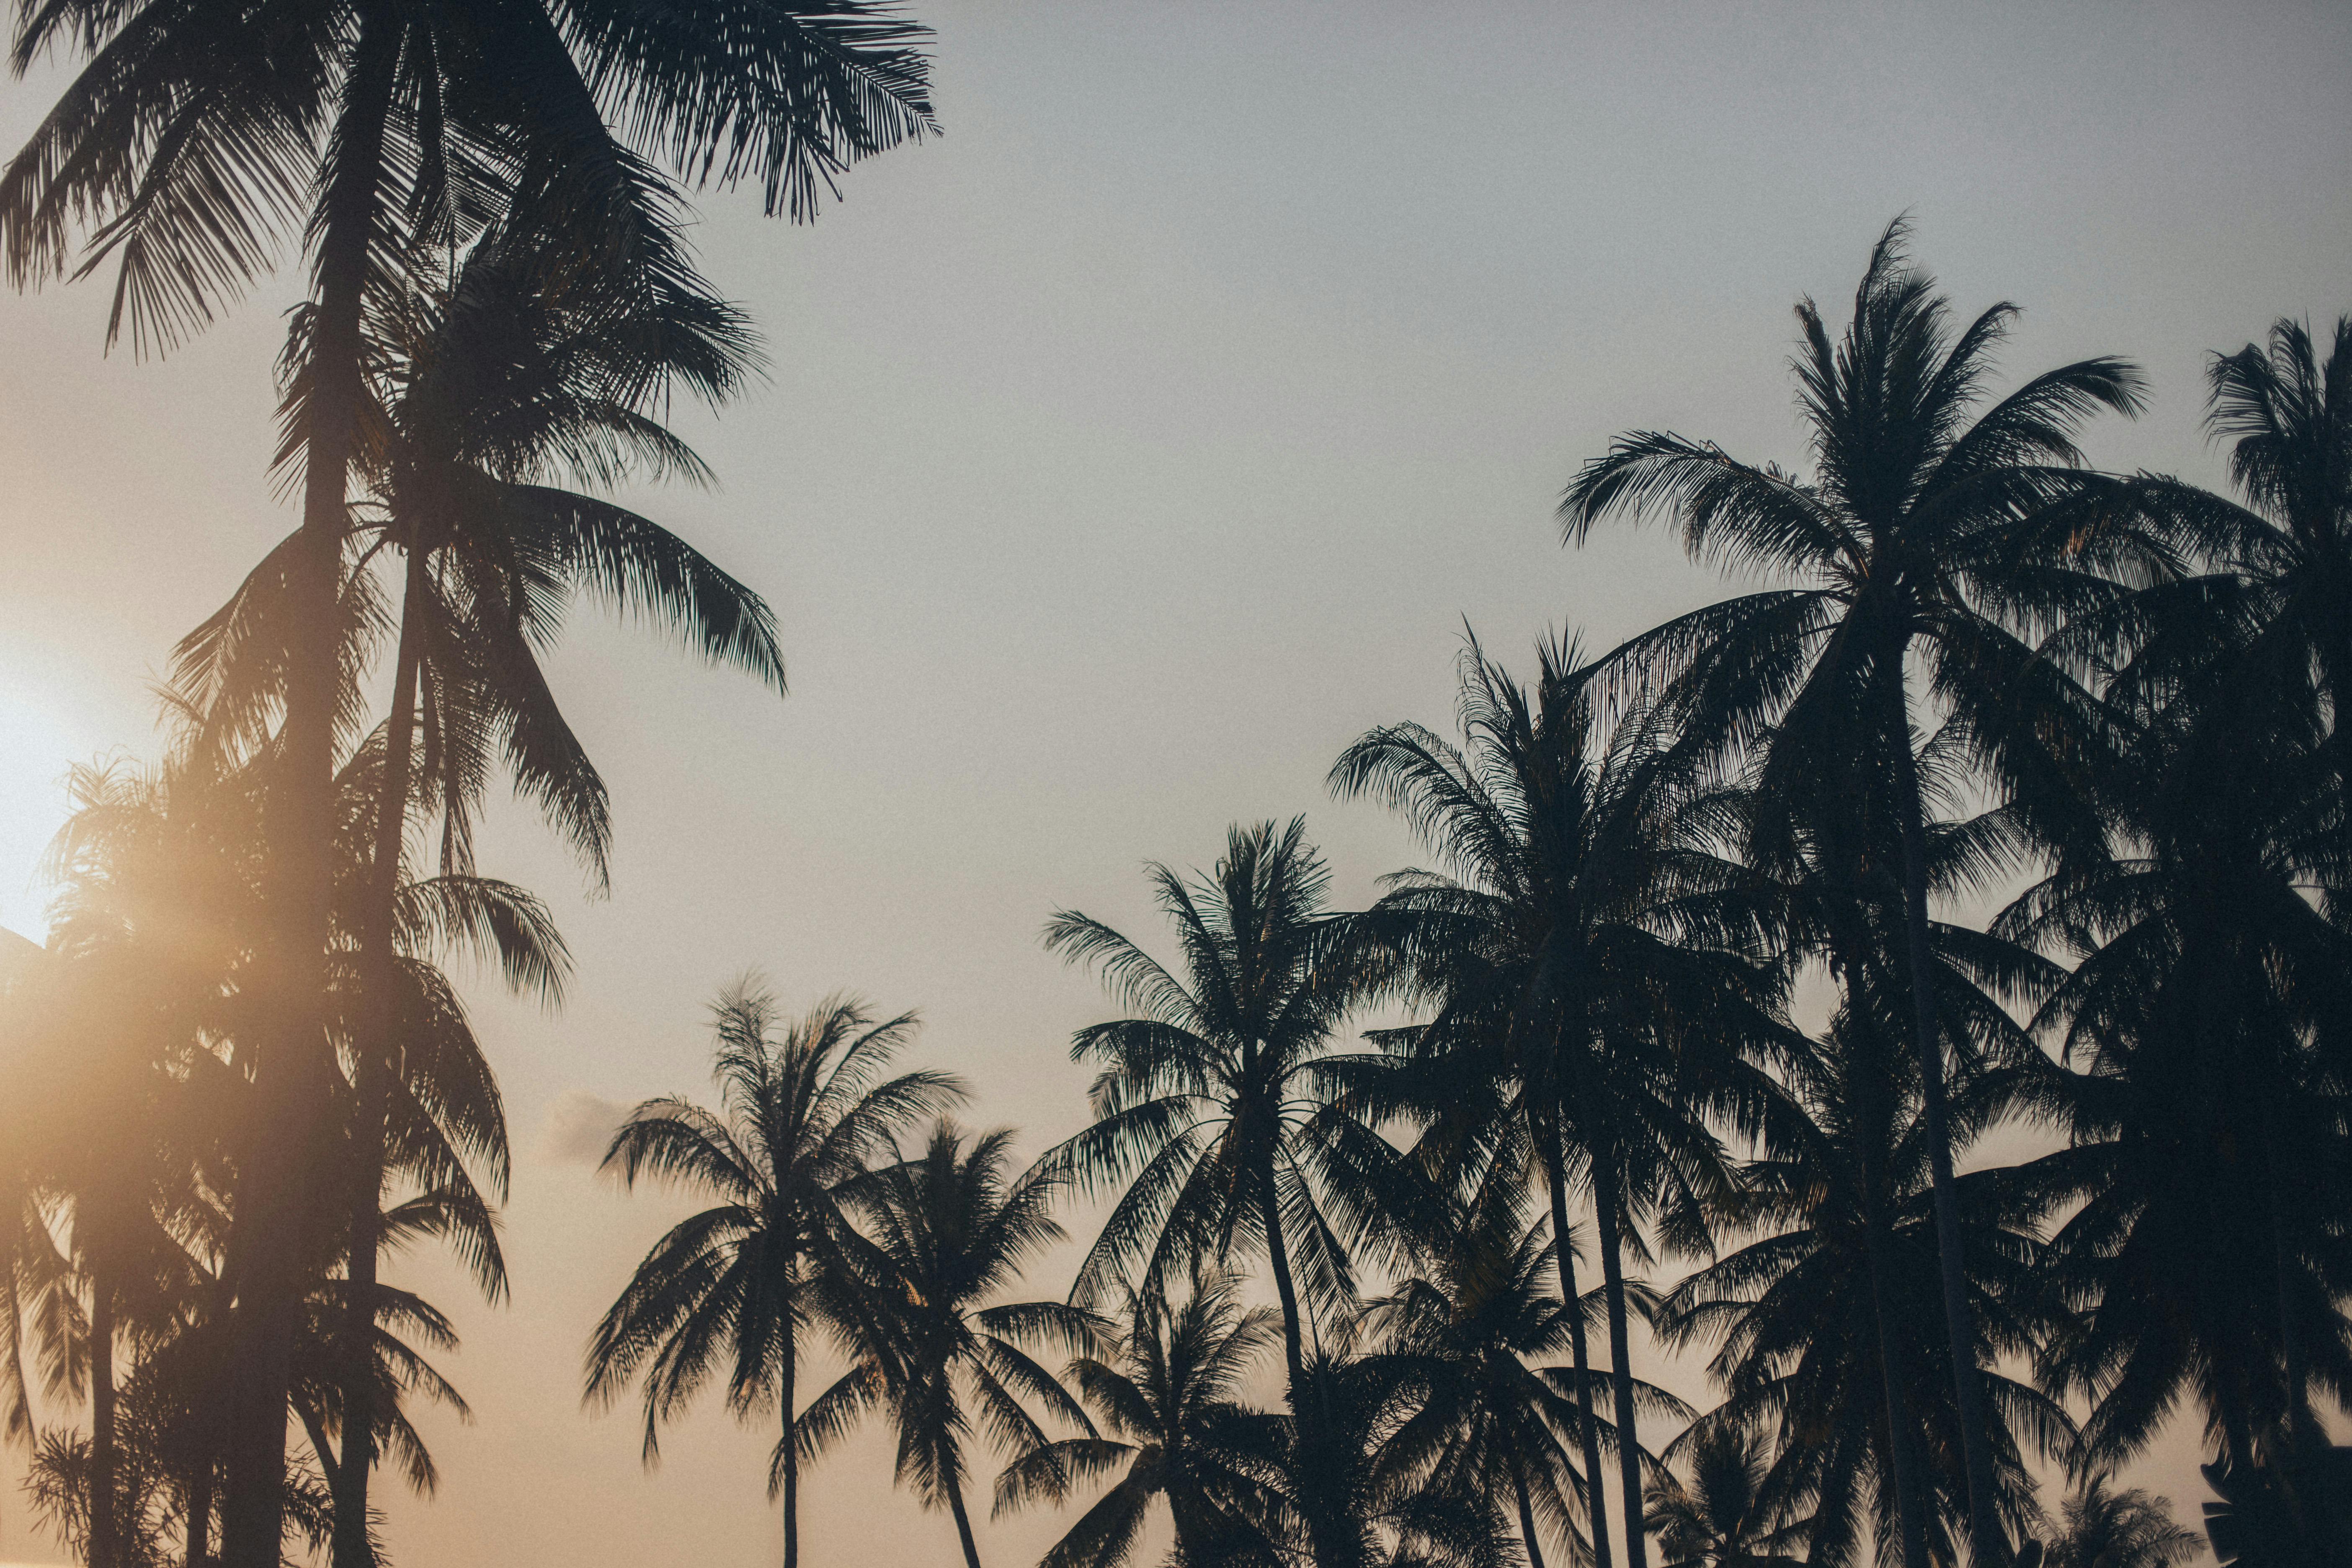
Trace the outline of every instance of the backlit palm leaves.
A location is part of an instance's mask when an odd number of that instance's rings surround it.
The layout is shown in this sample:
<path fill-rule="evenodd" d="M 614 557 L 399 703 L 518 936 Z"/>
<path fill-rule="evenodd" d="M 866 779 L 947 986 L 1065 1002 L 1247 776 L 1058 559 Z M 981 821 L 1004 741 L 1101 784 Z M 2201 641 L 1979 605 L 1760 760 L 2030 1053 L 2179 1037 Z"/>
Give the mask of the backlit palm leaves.
<path fill-rule="evenodd" d="M 856 1002 L 836 999 L 788 1024 L 765 991 L 745 984 L 723 994 L 715 1010 L 719 1113 L 676 1098 L 642 1102 L 614 1135 L 604 1163 L 632 1185 L 642 1177 L 677 1184 L 720 1201 L 670 1230 L 649 1252 L 597 1329 L 587 1355 L 587 1397 L 609 1403 L 634 1380 L 643 1379 L 646 1458 L 656 1456 L 661 1425 L 679 1415 L 709 1380 L 723 1381 L 729 1407 L 740 1416 L 773 1408 L 782 1422 L 771 1487 L 783 1498 L 786 1563 L 797 1563 L 796 1374 L 811 1327 L 855 1328 L 853 1279 L 863 1247 L 850 1229 L 848 1205 L 868 1195 L 877 1179 L 869 1166 L 899 1132 L 962 1095 L 955 1079 L 930 1070 L 884 1077 L 888 1061 L 913 1031 L 912 1014 L 877 1022 Z"/>

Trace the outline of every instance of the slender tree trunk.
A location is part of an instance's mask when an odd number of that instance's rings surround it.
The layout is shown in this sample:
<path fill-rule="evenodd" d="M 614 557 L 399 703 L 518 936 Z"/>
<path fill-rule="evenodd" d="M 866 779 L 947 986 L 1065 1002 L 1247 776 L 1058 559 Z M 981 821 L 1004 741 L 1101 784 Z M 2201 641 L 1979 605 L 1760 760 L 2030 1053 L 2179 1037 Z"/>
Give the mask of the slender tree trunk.
<path fill-rule="evenodd" d="M 188 1476 L 184 1494 L 184 1568 L 210 1568 L 213 1560 L 210 1545 L 211 1513 L 213 1506 L 215 1461 L 207 1455 Z"/>
<path fill-rule="evenodd" d="M 949 1499 L 961 1549 L 967 1568 L 982 1568 L 975 1540 L 961 1493 L 960 1481 L 951 1481 L 949 1488 Z"/>
<path fill-rule="evenodd" d="M 798 1568 L 797 1512 L 798 1462 L 794 1437 L 796 1338 L 788 1306 L 783 1325 L 784 1341 L 782 1359 L 780 1400 L 782 1426 L 782 1473 L 783 1568 Z"/>
<path fill-rule="evenodd" d="M 1547 1150 L 1547 1170 L 1554 1230 L 1556 1271 L 1563 1305 L 1569 1315 L 1573 1363 L 1576 1374 L 1579 1433 L 1584 1465 L 1583 1490 L 1596 1568 L 1612 1568 L 1612 1549 L 1607 1531 L 1607 1511 L 1597 1436 L 1591 1400 L 1591 1372 L 1582 1310 L 1575 1279 L 1572 1241 L 1565 1173 L 1566 1152 L 1562 1133 L 1555 1127 Z"/>
<path fill-rule="evenodd" d="M 1911 744 L 1904 668 L 1908 635 L 1895 640 L 1883 677 L 1890 694 L 1886 713 L 1902 837 L 1907 954 L 1916 1054 L 1921 1075 L 1925 1127 L 1930 1160 L 1946 1321 L 1967 1479 L 1973 1557 L 1979 1568 L 1995 1568 L 2008 1562 L 2008 1542 L 1994 1505 L 1997 1473 L 1988 1436 L 1976 1336 L 1969 1302 L 1952 1163 L 1942 1050 L 1937 1025 L 1927 896 L 1925 808 Z"/>
<path fill-rule="evenodd" d="M 1274 1277 L 1284 1325 L 1284 1342 L 1295 1446 L 1305 1472 L 1319 1460 L 1320 1421 L 1304 1364 L 1302 1318 L 1281 1225 L 1277 1187 L 1271 1163 L 1259 1172 L 1259 1197 L 1266 1236 L 1270 1269 Z M 1326 1511 L 1313 1505 L 1318 1499 L 1305 1496 L 1311 1544 L 1318 1568 L 1341 1568 L 1342 1557 L 1332 1549 Z M 1311 1478 L 1302 1475 L 1307 1493 L 1313 1493 Z"/>
<path fill-rule="evenodd" d="M 264 1131 L 250 1152 L 236 1197 L 235 1355 L 223 1546 L 228 1568 L 278 1568 L 282 1537 L 288 1396 L 299 1302 L 306 1185 L 327 1150 L 325 1113 L 334 1066 L 325 1036 L 325 955 L 330 917 L 338 595 L 347 477 L 362 402 L 361 319 L 368 252 L 379 195 L 388 105 L 398 67 L 399 30 L 385 6 L 363 5 L 335 134 L 317 258 L 318 307 L 311 345 L 312 394 L 302 522 L 294 558 L 294 636 L 288 666 L 282 770 L 272 793 L 276 819 L 269 826 L 279 905 L 267 988 L 274 1014 L 254 1079 Z"/>
<path fill-rule="evenodd" d="M 1904 1360 L 1899 1332 L 1888 1302 L 1886 1285 L 1891 1265 L 1886 1247 L 1884 1169 L 1873 1152 L 1883 1121 L 1875 1115 L 1867 1118 L 1862 1142 L 1864 1222 L 1873 1310 L 1877 1334 L 1889 1435 L 1889 1454 L 1897 1501 L 1905 1568 L 1931 1568 L 1927 1548 L 1926 1512 L 1920 1488 L 1921 1473 L 1908 1397 L 1902 1382 Z"/>
<path fill-rule="evenodd" d="M 1626 1521 L 1625 1535 L 1629 1568 L 1645 1568 L 1647 1559 L 1643 1519 L 1641 1457 L 1633 1405 L 1628 1320 L 1624 1296 L 1619 1223 L 1620 1188 L 1614 1160 L 1606 1151 L 1595 1150 L 1592 1162 L 1598 1228 L 1609 1323 L 1612 1341 L 1613 1397 Z"/>
<path fill-rule="evenodd" d="M 110 1279 L 104 1271 L 94 1271 L 89 1327 L 92 1421 L 89 1481 L 89 1531 L 88 1543 L 89 1568 L 119 1568 L 117 1492 L 115 1476 L 117 1458 L 117 1396 L 113 1356 L 115 1317 Z"/>
<path fill-rule="evenodd" d="M 1529 1568 L 1545 1568 L 1523 1464 L 1514 1444 L 1510 1460 L 1511 1479 L 1515 1491 L 1520 1534 Z"/>
<path fill-rule="evenodd" d="M 2266 1173 L 2268 1177 L 2270 1220 L 2273 1237 L 2284 1376 L 2283 1436 L 2291 1453 L 2307 1428 L 2315 1428 L 2309 1404 L 2307 1359 L 2295 1308 L 2297 1268 L 2289 1232 L 2284 1163 L 2274 1114 L 2267 1118 Z"/>
<path fill-rule="evenodd" d="M 420 541 L 409 541 L 401 627 L 362 937 L 362 1005 L 359 1014 L 360 1047 L 354 1053 L 354 1114 L 344 1334 L 342 1467 L 334 1500 L 332 1568 L 373 1568 L 374 1555 L 368 1527 L 372 1469 L 376 1457 L 377 1380 L 373 1355 L 389 1106 L 395 1079 L 396 911 L 412 764 L 425 600 L 429 590 L 428 556 Z"/>

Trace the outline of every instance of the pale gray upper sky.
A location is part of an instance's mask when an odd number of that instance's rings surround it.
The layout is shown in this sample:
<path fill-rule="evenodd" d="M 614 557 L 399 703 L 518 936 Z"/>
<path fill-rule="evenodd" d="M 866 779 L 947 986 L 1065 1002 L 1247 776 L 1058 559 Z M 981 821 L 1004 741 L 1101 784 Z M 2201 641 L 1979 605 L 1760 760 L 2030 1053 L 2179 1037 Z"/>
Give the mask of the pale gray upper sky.
<path fill-rule="evenodd" d="M 515 1303 L 489 1313 L 422 1267 L 468 1334 L 450 1370 L 477 1406 L 475 1425 L 431 1424 L 446 1484 L 435 1504 L 393 1503 L 394 1554 L 409 1563 L 770 1561 L 779 1534 L 760 1487 L 768 1441 L 709 1412 L 641 1472 L 633 1416 L 577 1412 L 578 1350 L 634 1258 L 679 1205 L 599 1188 L 578 1158 L 605 1103 L 705 1085 L 701 1006 L 723 980 L 757 964 L 796 1003 L 844 986 L 927 1015 L 922 1059 L 955 1064 L 981 1091 L 972 1120 L 1024 1125 L 1033 1148 L 1078 1124 L 1084 1078 L 1064 1046 L 1105 1004 L 1034 942 L 1056 903 L 1150 932 L 1138 863 L 1211 859 L 1230 820 L 1307 811 L 1352 900 L 1410 849 L 1373 808 L 1330 806 L 1320 782 L 1339 747 L 1375 721 L 1447 719 L 1462 617 L 1504 651 L 1562 625 L 1607 643 L 1711 592 L 1660 536 L 1609 535 L 1578 555 L 1559 549 L 1550 506 L 1574 468 L 1625 426 L 1671 426 L 1756 457 L 1801 461 L 1785 363 L 1800 292 L 1839 310 L 1879 228 L 1900 210 L 1961 310 L 2011 298 L 2028 310 L 2004 363 L 2017 376 L 2091 352 L 2137 357 L 2155 383 L 2149 416 L 2094 433 L 2099 462 L 2220 476 L 2199 432 L 2201 354 L 2256 338 L 2274 316 L 2352 310 L 2352 6 L 2278 5 L 980 5 L 929 2 L 944 137 L 855 172 L 845 205 L 802 231 L 760 219 L 751 197 L 710 195 L 700 237 L 708 269 L 768 331 L 773 382 L 720 417 L 681 421 L 724 480 L 719 492 L 640 498 L 780 606 L 794 689 L 784 702 L 590 616 L 555 662 L 558 688 L 613 787 L 620 835 L 609 901 L 583 902 L 572 868 L 515 811 L 498 816 L 488 861 L 552 896 L 582 964 L 567 1012 L 548 1019 L 477 990 L 523 1152 L 509 1221 Z M 154 747 L 148 689 L 170 647 L 293 521 L 268 490 L 271 361 L 294 269 L 166 363 L 100 358 L 103 285 L 0 302 L 0 925 L 41 929 L 32 865 L 61 812 L 56 779 L 68 760 Z M 872 1438 L 812 1474 L 809 1531 L 816 1561 L 943 1561 L 952 1527 L 889 1492 L 887 1449 Z M 0 89 L 0 139 L 16 146 L 62 80 L 49 68 Z M 1059 1526 L 1045 1516 L 991 1528 L 993 1560 L 1030 1558 Z M 2148 1468 L 2194 1520 L 2198 1484 L 2179 1443 Z M 0 1555 L 56 1555 L 0 1500 Z"/>

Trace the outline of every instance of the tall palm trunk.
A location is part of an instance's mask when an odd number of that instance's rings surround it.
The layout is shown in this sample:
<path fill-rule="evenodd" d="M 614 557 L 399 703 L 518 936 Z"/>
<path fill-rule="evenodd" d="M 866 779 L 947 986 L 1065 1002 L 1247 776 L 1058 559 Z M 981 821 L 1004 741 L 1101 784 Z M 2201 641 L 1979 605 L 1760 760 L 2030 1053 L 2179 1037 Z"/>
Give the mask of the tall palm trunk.
<path fill-rule="evenodd" d="M 1603 1269 L 1605 1299 L 1612 1343 L 1613 1401 L 1620 1451 L 1620 1467 L 1626 1519 L 1625 1532 L 1628 1568 L 1646 1568 L 1646 1542 L 1643 1525 L 1643 1484 L 1633 1405 L 1628 1319 L 1624 1294 L 1619 1221 L 1621 1189 L 1613 1153 L 1602 1146 L 1592 1150 L 1598 1236 Z"/>
<path fill-rule="evenodd" d="M 89 1484 L 89 1526 L 88 1542 L 89 1568 L 119 1568 L 117 1489 L 115 1479 L 117 1455 L 117 1396 L 113 1356 L 116 1316 L 110 1279 L 101 1271 L 94 1277 L 89 1326 L 92 1420 Z"/>
<path fill-rule="evenodd" d="M 1914 1043 L 1921 1076 L 1925 1130 L 1928 1145 L 1944 1305 L 1967 1484 L 1973 1559 L 1982 1568 L 1994 1568 L 2008 1562 L 2008 1543 L 1995 1509 L 1996 1471 L 1989 1441 L 1975 1331 L 1969 1302 L 1951 1155 L 1943 1059 L 1937 1025 L 1927 900 L 1925 809 L 1913 751 L 1904 668 L 1909 637 L 1906 631 L 1891 638 L 1891 652 L 1880 675 L 1889 695 L 1885 715 L 1895 771 L 1902 842 L 1907 955 L 1914 1022 Z"/>
<path fill-rule="evenodd" d="M 960 1481 L 951 1481 L 948 1489 L 951 1513 L 957 1528 L 960 1542 L 967 1568 L 982 1568 L 975 1540 L 961 1493 Z"/>
<path fill-rule="evenodd" d="M 1521 1541 L 1529 1568 L 1545 1568 L 1537 1531 L 1524 1466 L 1514 1444 L 1508 1460 L 1515 1494 Z"/>
<path fill-rule="evenodd" d="M 1905 1568 L 1931 1568 L 1927 1548 L 1926 1516 L 1916 1432 L 1902 1374 L 1903 1359 L 1899 1336 L 1886 1292 L 1890 1269 L 1885 1214 L 1885 1181 L 1882 1166 L 1874 1152 L 1882 1120 L 1867 1114 L 1861 1144 L 1864 1215 L 1873 1311 L 1880 1352 L 1882 1381 L 1888 1424 L 1889 1456 L 1894 1474 Z"/>
<path fill-rule="evenodd" d="M 362 398 L 361 310 L 383 156 L 388 102 L 398 68 L 399 30 L 385 6 L 363 5 L 330 167 L 319 249 L 303 518 L 294 559 L 296 621 L 287 675 L 283 762 L 271 847 L 280 894 L 268 988 L 275 1016 L 255 1076 L 261 1134 L 249 1154 L 236 1196 L 235 1358 L 222 1542 L 227 1568 L 277 1568 L 281 1552 L 289 1390 L 299 1301 L 305 1180 L 326 1152 L 325 1108 L 334 1068 L 324 1037 L 324 961 L 330 914 L 333 773 L 332 713 L 337 682 L 335 610 L 345 518 L 345 489 Z"/>
<path fill-rule="evenodd" d="M 1333 1552 L 1327 1510 L 1318 1507 L 1311 1478 L 1307 1472 L 1322 1458 L 1318 1443 L 1320 1426 L 1305 1368 L 1302 1318 L 1281 1224 L 1277 1188 L 1271 1159 L 1258 1172 L 1259 1199 L 1266 1237 L 1270 1270 L 1274 1277 L 1282 1318 L 1288 1395 L 1296 1449 L 1301 1459 L 1302 1502 L 1305 1506 L 1314 1559 L 1318 1568 L 1344 1568 L 1345 1559 Z"/>
<path fill-rule="evenodd" d="M 398 34 L 381 7 L 364 5 L 336 135 L 320 241 L 303 518 L 294 561 L 295 633 L 288 664 L 283 760 L 271 847 L 280 895 L 269 989 L 276 1016 L 255 1077 L 262 1131 L 247 1163 L 236 1196 L 236 1344 L 223 1547 L 229 1568 L 275 1568 L 280 1557 L 291 1345 L 295 1337 L 306 1178 L 322 1163 L 332 1062 L 324 1036 L 324 956 L 329 930 L 333 775 L 332 714 L 337 678 L 334 617 L 345 517 L 345 489 L 362 394 L 361 307 L 384 142 L 387 100 L 397 67 Z"/>
<path fill-rule="evenodd" d="M 377 1411 L 377 1382 L 373 1346 L 376 1322 L 387 1121 L 397 1044 L 394 1001 L 397 977 L 394 931 L 413 755 L 425 596 L 429 590 L 427 552 L 414 539 L 407 552 L 401 630 L 372 856 L 360 960 L 362 976 L 362 1042 L 354 1056 L 355 1106 L 347 1270 L 342 1451 L 333 1510 L 332 1568 L 373 1568 L 374 1554 L 368 1526 Z"/>
<path fill-rule="evenodd" d="M 791 1310 L 787 1305 L 782 1327 L 783 1342 L 780 1379 L 780 1403 L 782 1426 L 782 1486 L 783 1537 L 783 1568 L 798 1568 L 797 1514 L 798 1468 L 794 1427 L 796 1355 L 796 1339 Z"/>
<path fill-rule="evenodd" d="M 215 1461 L 208 1456 L 199 1460 L 187 1478 L 184 1489 L 184 1568 L 210 1568 L 213 1560 L 210 1544 L 210 1531 L 214 1492 Z"/>
<path fill-rule="evenodd" d="M 2282 1436 L 2290 1453 L 2308 1430 L 2317 1430 L 2309 1404 L 2307 1357 L 2294 1306 L 2296 1267 L 2289 1232 L 2284 1163 L 2276 1130 L 2275 1110 L 2266 1116 L 2265 1173 L 2270 1192 L 2269 1212 L 2276 1279 L 2284 1393 Z"/>
<path fill-rule="evenodd" d="M 1577 1405 L 1589 1529 L 1596 1568 L 1612 1568 L 1612 1548 L 1607 1533 L 1607 1513 L 1597 1437 L 1591 1400 L 1591 1376 L 1585 1325 L 1575 1278 L 1566 1176 L 1566 1149 L 1562 1135 L 1556 1128 L 1548 1141 L 1546 1165 L 1553 1224 L 1556 1271 L 1564 1309 L 1568 1311 L 1573 1362 L 1577 1381 Z"/>

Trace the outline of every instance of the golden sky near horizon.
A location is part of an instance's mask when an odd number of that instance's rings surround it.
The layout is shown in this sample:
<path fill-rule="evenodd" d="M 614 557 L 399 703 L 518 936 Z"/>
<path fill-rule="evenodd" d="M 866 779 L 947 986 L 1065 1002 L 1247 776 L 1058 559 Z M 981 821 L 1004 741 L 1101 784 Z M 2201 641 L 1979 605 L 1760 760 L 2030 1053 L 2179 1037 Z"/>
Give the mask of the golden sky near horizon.
<path fill-rule="evenodd" d="M 484 867 L 547 894 L 580 961 L 568 1007 L 552 1016 L 471 987 L 515 1127 L 511 1306 L 483 1309 L 430 1259 L 396 1266 L 457 1316 L 467 1344 L 447 1364 L 477 1418 L 426 1420 L 445 1483 L 435 1501 L 390 1500 L 394 1560 L 451 1568 L 558 1558 L 575 1568 L 772 1561 L 781 1534 L 761 1489 L 770 1434 L 738 1430 L 714 1405 L 668 1437 L 658 1471 L 639 1467 L 635 1413 L 579 1410 L 580 1347 L 632 1262 L 683 1205 L 599 1184 L 586 1156 L 618 1109 L 651 1092 L 705 1092 L 707 1000 L 750 966 L 796 1005 L 845 987 L 928 1019 L 914 1060 L 955 1066 L 974 1082 L 973 1124 L 1018 1124 L 1033 1151 L 1080 1123 L 1085 1078 L 1065 1046 L 1108 1005 L 1035 942 L 1057 904 L 1152 938 L 1139 862 L 1207 863 L 1231 821 L 1307 812 L 1350 902 L 1413 852 L 1376 807 L 1332 805 L 1321 780 L 1341 745 L 1378 721 L 1446 722 L 1464 617 L 1506 655 L 1562 625 L 1604 645 L 1717 591 L 1659 535 L 1614 532 L 1565 553 L 1550 514 L 1560 486 L 1621 428 L 1673 427 L 1755 458 L 1801 463 L 1785 366 L 1798 294 L 1838 314 L 1878 230 L 1899 211 L 1961 310 L 2014 299 L 2027 310 L 2002 363 L 2012 378 L 2094 352 L 2134 356 L 2153 378 L 2149 414 L 2092 432 L 2097 462 L 2221 477 L 2200 431 L 2201 354 L 2257 338 L 2275 316 L 2352 310 L 2352 8 L 2321 5 L 1643 5 L 921 4 L 947 135 L 858 168 L 814 228 L 761 220 L 754 195 L 709 193 L 698 237 L 707 271 L 768 333 L 772 379 L 721 416 L 680 411 L 722 487 L 634 497 L 777 603 L 793 687 L 783 701 L 584 611 L 552 666 L 557 689 L 612 786 L 618 833 L 610 900 L 587 901 L 575 868 L 524 814 L 501 805 L 484 840 Z M 290 266 L 205 335 L 161 363 L 100 354 L 105 285 L 0 300 L 0 927 L 42 930 L 34 862 L 63 812 L 57 779 L 69 761 L 155 749 L 151 688 L 171 647 L 294 521 L 270 491 L 271 359 L 301 274 Z M 811 1562 L 948 1562 L 953 1526 L 890 1489 L 887 1448 L 872 1435 L 808 1474 Z M 64 79 L 47 66 L 0 87 L 0 139 L 16 147 Z M 1049 1513 L 982 1525 L 990 1563 L 1030 1562 L 1060 1528 Z M 2180 1434 L 2138 1474 L 2197 1518 L 2192 1445 Z M 0 1553 L 55 1561 L 13 1492 L 0 1498 Z M 1651 1371 L 1694 1397 L 1706 1388 L 1696 1358 Z"/>

